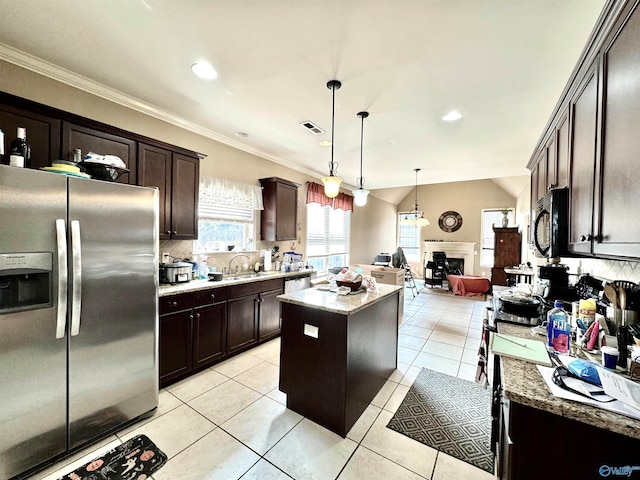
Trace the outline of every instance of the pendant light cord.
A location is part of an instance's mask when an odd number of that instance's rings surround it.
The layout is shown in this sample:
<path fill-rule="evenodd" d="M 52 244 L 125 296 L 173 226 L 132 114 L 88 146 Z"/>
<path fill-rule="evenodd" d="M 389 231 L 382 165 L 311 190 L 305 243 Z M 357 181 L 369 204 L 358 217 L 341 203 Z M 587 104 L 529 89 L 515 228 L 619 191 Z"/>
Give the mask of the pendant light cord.
<path fill-rule="evenodd" d="M 360 190 L 364 189 L 363 166 L 363 137 L 364 123 L 364 119 L 368 117 L 370 113 L 362 111 L 357 114 L 361 119 L 361 137 L 360 160 L 360 176 L 358 180 L 357 185 Z"/>
<path fill-rule="evenodd" d="M 330 169 L 329 175 L 334 177 L 334 136 L 335 114 L 335 91 L 341 87 L 341 82 L 337 80 L 332 80 L 327 83 L 327 87 L 332 90 L 332 113 L 331 136 L 331 161 L 329 165 Z"/>

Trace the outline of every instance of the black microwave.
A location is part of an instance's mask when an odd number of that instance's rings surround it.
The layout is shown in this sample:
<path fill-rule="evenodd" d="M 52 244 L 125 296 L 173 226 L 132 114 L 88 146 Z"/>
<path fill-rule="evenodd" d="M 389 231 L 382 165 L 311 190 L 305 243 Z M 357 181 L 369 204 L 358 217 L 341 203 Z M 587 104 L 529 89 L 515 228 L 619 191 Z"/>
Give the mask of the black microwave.
<path fill-rule="evenodd" d="M 568 188 L 562 188 L 549 190 L 537 203 L 536 207 L 535 218 L 533 225 L 533 238 L 534 254 L 538 257 L 551 258 L 563 256 L 567 254 L 568 244 Z"/>

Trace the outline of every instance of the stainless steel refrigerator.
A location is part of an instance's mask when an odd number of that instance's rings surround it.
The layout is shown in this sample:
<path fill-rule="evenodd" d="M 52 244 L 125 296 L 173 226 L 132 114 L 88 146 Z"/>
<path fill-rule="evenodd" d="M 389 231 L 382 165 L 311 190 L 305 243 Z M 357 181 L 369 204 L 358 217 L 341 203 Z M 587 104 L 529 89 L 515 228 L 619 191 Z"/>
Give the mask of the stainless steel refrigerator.
<path fill-rule="evenodd" d="M 157 299 L 158 277 L 158 198 L 157 190 L 0 165 L 0 479 L 12 478 L 92 441 L 155 409 L 158 398 L 158 314 Z"/>

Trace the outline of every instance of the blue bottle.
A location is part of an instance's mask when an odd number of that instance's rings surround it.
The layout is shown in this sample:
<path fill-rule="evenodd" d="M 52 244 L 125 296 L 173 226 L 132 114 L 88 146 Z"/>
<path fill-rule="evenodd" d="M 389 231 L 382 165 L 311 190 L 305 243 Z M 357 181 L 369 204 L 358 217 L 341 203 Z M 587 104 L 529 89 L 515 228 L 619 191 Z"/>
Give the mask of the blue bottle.
<path fill-rule="evenodd" d="M 554 308 L 547 313 L 547 346 L 548 350 L 564 354 L 569 354 L 570 349 L 571 329 L 571 325 L 569 317 L 563 308 L 563 301 L 554 301 Z"/>

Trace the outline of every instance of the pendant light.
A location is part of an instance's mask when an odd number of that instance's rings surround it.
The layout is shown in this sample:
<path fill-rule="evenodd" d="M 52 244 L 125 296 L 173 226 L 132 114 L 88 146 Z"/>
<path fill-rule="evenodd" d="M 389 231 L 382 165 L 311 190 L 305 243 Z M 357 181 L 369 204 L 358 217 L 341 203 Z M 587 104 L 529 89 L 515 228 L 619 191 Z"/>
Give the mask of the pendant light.
<path fill-rule="evenodd" d="M 424 217 L 423 212 L 418 210 L 417 194 L 418 180 L 418 173 L 421 169 L 417 168 L 413 170 L 416 172 L 416 176 L 415 199 L 414 208 L 407 214 L 404 217 L 400 222 L 400 225 L 414 225 L 419 227 L 423 227 L 428 225 L 431 223 Z"/>
<path fill-rule="evenodd" d="M 351 191 L 354 195 L 354 202 L 356 206 L 365 206 L 367 202 L 367 197 L 370 192 L 364 188 L 363 167 L 363 139 L 364 119 L 368 117 L 370 113 L 362 111 L 357 114 L 361 119 L 361 140 L 360 163 L 360 177 L 356 180 L 356 184 L 358 188 Z"/>
<path fill-rule="evenodd" d="M 321 178 L 324 186 L 325 195 L 330 198 L 336 197 L 339 193 L 340 185 L 343 180 L 342 178 L 335 175 L 337 168 L 337 163 L 334 163 L 334 134 L 335 112 L 335 91 L 341 87 L 341 82 L 337 80 L 332 80 L 327 83 L 327 88 L 331 89 L 333 98 L 332 105 L 331 145 L 331 160 L 329 164 L 330 169 L 329 172 L 329 176 Z"/>

